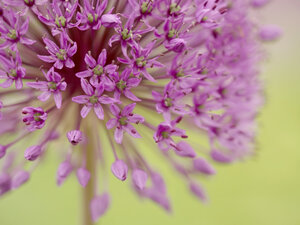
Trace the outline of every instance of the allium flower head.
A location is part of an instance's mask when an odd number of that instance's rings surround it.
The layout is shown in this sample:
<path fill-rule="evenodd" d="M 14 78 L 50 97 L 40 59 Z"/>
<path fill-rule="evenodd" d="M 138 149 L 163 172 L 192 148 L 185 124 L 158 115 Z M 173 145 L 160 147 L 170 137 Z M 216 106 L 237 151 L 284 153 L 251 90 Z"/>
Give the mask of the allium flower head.
<path fill-rule="evenodd" d="M 207 176 L 216 174 L 213 163 L 229 163 L 245 158 L 253 153 L 256 125 L 255 118 L 263 102 L 261 94 L 262 90 L 258 72 L 258 64 L 261 58 L 260 41 L 275 40 L 280 34 L 279 29 L 265 27 L 259 31 L 247 13 L 269 1 L 247 0 L 131 0 L 126 1 L 104 0 L 63 1 L 59 0 L 0 0 L 0 120 L 0 159 L 3 164 L 0 176 L 0 195 L 16 189 L 28 181 L 33 170 L 47 154 L 49 142 L 55 144 L 61 158 L 56 175 L 57 186 L 63 185 L 70 175 L 75 174 L 81 187 L 93 192 L 94 198 L 88 200 L 92 220 L 97 221 L 107 210 L 110 205 L 110 199 L 106 176 L 101 179 L 96 174 L 100 167 L 110 167 L 112 174 L 121 181 L 132 180 L 132 187 L 141 198 L 148 198 L 169 211 L 171 206 L 163 177 L 145 156 L 144 151 L 151 149 L 164 156 L 166 162 L 181 175 L 189 190 L 203 202 L 207 199 L 204 188 L 194 175 L 198 173 Z M 205 147 L 196 139 L 190 140 L 191 133 L 205 136 L 210 144 Z M 104 186 L 97 191 L 96 182 Z M 108 157 L 109 153 L 115 158 L 112 162 Z"/>

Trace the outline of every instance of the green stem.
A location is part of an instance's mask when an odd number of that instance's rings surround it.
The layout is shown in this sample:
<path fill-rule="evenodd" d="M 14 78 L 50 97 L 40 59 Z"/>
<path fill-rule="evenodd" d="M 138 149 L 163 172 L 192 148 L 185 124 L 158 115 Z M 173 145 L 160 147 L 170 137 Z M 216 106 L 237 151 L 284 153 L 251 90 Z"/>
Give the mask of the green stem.
<path fill-rule="evenodd" d="M 86 169 L 90 171 L 91 175 L 90 181 L 87 185 L 83 190 L 82 197 L 83 195 L 83 225 L 92 225 L 94 224 L 91 218 L 90 209 L 90 203 L 92 199 L 94 196 L 96 184 L 95 185 L 96 179 L 96 153 L 95 149 L 94 136 L 92 131 L 89 127 L 87 130 L 86 128 L 86 134 L 88 138 L 88 142 L 86 148 Z"/>

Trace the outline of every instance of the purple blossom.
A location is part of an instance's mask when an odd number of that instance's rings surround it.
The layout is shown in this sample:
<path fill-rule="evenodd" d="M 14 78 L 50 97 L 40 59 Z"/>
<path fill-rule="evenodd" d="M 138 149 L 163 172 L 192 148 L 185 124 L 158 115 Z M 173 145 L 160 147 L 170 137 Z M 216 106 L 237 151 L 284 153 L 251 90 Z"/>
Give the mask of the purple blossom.
<path fill-rule="evenodd" d="M 183 138 L 187 138 L 187 137 L 184 130 L 178 128 L 177 129 L 176 124 L 180 123 L 181 117 L 178 118 L 169 122 L 164 122 L 158 125 L 158 127 L 153 137 L 158 146 L 161 150 L 167 150 L 171 148 L 176 150 L 181 151 L 177 148 L 176 144 L 172 138 L 172 136 L 177 136 Z"/>
<path fill-rule="evenodd" d="M 141 138 L 140 134 L 137 131 L 130 123 L 134 123 L 136 124 L 143 123 L 145 119 L 141 116 L 136 114 L 131 113 L 136 105 L 136 103 L 132 103 L 124 107 L 124 108 L 121 112 L 120 108 L 117 105 L 113 104 L 110 107 L 110 109 L 111 113 L 116 117 L 109 120 L 106 125 L 107 129 L 111 129 L 116 126 L 115 132 L 114 135 L 115 141 L 120 144 L 122 143 L 124 130 L 125 131 L 133 137 L 136 138 Z"/>
<path fill-rule="evenodd" d="M 123 51 L 124 56 L 127 56 L 127 46 L 133 46 L 133 43 L 134 45 L 136 39 L 141 35 L 149 32 L 153 30 L 154 29 L 150 27 L 148 28 L 139 30 L 133 29 L 134 16 L 130 16 L 126 22 L 124 26 L 124 27 L 119 24 L 116 26 L 115 30 L 118 34 L 113 35 L 110 39 L 109 42 L 109 46 L 112 47 L 112 44 L 115 42 L 119 41 L 121 45 L 122 53 Z"/>
<path fill-rule="evenodd" d="M 78 96 L 72 98 L 72 101 L 77 103 L 80 104 L 84 104 L 83 108 L 81 110 L 81 114 L 82 118 L 85 118 L 88 114 L 93 107 L 95 113 L 100 120 L 104 120 L 104 112 L 102 107 L 101 104 L 111 104 L 116 102 L 116 100 L 107 96 L 102 95 L 104 89 L 103 85 L 97 86 L 99 87 L 93 88 L 85 79 L 81 79 L 81 86 L 86 95 L 82 95 Z"/>
<path fill-rule="evenodd" d="M 189 113 L 184 109 L 185 107 L 186 106 L 179 101 L 185 96 L 185 92 L 174 89 L 174 85 L 171 81 L 165 88 L 163 96 L 159 93 L 155 91 L 152 91 L 152 95 L 154 99 L 157 103 L 156 105 L 156 109 L 158 113 L 162 113 L 166 121 L 170 121 L 170 118 L 171 112 L 179 115 L 183 115 Z"/>
<path fill-rule="evenodd" d="M 75 65 L 71 58 L 76 52 L 77 50 L 77 45 L 75 41 L 71 47 L 71 45 L 68 40 L 66 36 L 67 35 L 61 34 L 60 37 L 60 47 L 57 46 L 54 42 L 44 36 L 43 40 L 46 45 L 46 48 L 50 54 L 49 56 L 42 55 L 38 55 L 39 58 L 45 62 L 50 63 L 54 63 L 54 67 L 58 69 L 62 69 L 64 66 L 69 68 L 73 68 Z"/>
<path fill-rule="evenodd" d="M 125 59 L 118 57 L 119 62 L 123 63 L 124 64 L 129 64 L 133 71 L 134 76 L 135 75 L 139 75 L 141 73 L 142 73 L 144 77 L 150 81 L 155 82 L 157 81 L 151 76 L 147 70 L 147 68 L 158 67 L 163 67 L 163 64 L 162 64 L 156 60 L 159 57 L 150 58 L 149 56 L 156 42 L 157 41 L 154 41 L 149 43 L 146 47 L 147 48 L 142 48 L 141 46 L 134 43 L 132 47 L 131 54 L 133 58 L 128 57 Z"/>
<path fill-rule="evenodd" d="M 27 86 L 37 89 L 38 89 L 43 92 L 38 98 L 39 100 L 44 101 L 48 100 L 51 94 L 53 94 L 54 100 L 57 108 L 61 108 L 62 100 L 62 96 L 61 92 L 66 90 L 67 84 L 67 83 L 63 81 L 59 73 L 55 72 L 53 66 L 46 74 L 43 70 L 44 75 L 47 80 L 48 81 L 43 81 L 29 82 L 28 81 Z"/>
<path fill-rule="evenodd" d="M 7 79 L 2 83 L 0 85 L 1 87 L 6 88 L 10 87 L 13 83 L 14 81 L 15 83 L 15 87 L 20 90 L 23 86 L 22 78 L 26 77 L 25 76 L 26 71 L 24 67 L 22 67 L 22 61 L 19 54 L 16 54 L 16 58 L 10 57 L 10 60 L 8 59 L 4 56 L 0 54 L 0 61 L 4 70 L 0 69 L 0 79 Z"/>
<path fill-rule="evenodd" d="M 96 87 L 102 84 L 105 88 L 105 90 L 109 91 L 113 90 L 114 86 L 114 82 L 111 80 L 110 76 L 116 71 L 118 67 L 116 65 L 112 64 L 105 65 L 106 63 L 107 57 L 107 53 L 106 49 L 103 49 L 101 53 L 99 55 L 97 61 L 89 54 L 86 54 L 84 59 L 89 69 L 78 73 L 76 73 L 76 76 L 80 78 L 84 78 L 91 77 L 90 81 L 93 86 Z"/>
<path fill-rule="evenodd" d="M 23 12 L 24 10 L 23 14 L 26 14 L 28 10 L 28 8 L 31 8 L 36 14 L 38 11 L 37 6 L 45 5 L 44 4 L 48 1 L 46 0 L 2 0 L 2 2 L 6 4 L 11 6 L 20 7 Z"/>
<path fill-rule="evenodd" d="M 101 16 L 105 9 L 106 9 L 108 1 L 107 0 L 101 1 L 97 1 L 96 6 L 94 7 L 89 0 L 84 0 L 83 2 L 83 6 L 80 6 L 80 11 L 82 12 L 78 12 L 76 16 L 77 20 L 81 22 L 79 23 L 82 24 L 78 26 L 78 29 L 82 30 L 86 30 L 90 28 L 94 29 L 92 30 L 97 30 L 100 28 L 101 24 Z"/>
<path fill-rule="evenodd" d="M 115 85 L 115 89 L 114 96 L 116 99 L 120 99 L 121 94 L 124 94 L 124 96 L 133 101 L 142 101 L 134 95 L 130 90 L 130 89 L 138 86 L 141 81 L 141 78 L 131 77 L 131 69 L 127 68 L 123 70 L 123 71 L 120 75 L 117 73 L 110 74 L 113 80 Z"/>
<path fill-rule="evenodd" d="M 72 19 L 77 9 L 78 5 L 78 4 L 77 0 L 73 1 L 71 4 L 63 5 L 63 7 L 61 7 L 60 0 L 57 0 L 50 3 L 50 6 L 47 11 L 48 12 L 47 16 L 42 14 L 44 13 L 38 12 L 38 16 L 39 20 L 45 24 L 50 27 L 52 27 L 51 31 L 54 36 L 58 34 L 60 34 L 64 33 L 66 29 L 69 29 L 78 26 L 79 22 L 75 23 L 75 24 L 71 22 Z"/>
<path fill-rule="evenodd" d="M 48 115 L 47 114 L 42 108 L 38 107 L 39 108 L 30 107 L 27 107 L 23 108 L 22 112 L 23 116 L 24 114 L 23 121 L 26 125 L 29 131 L 33 131 L 37 129 L 42 129 L 44 126 Z"/>
<path fill-rule="evenodd" d="M 5 15 L 7 20 L 2 20 L 0 24 L 0 28 L 1 36 L 5 41 L 3 41 L 5 42 L 0 44 L 0 49 L 4 49 L 9 47 L 12 51 L 17 51 L 17 43 L 19 42 L 25 45 L 31 45 L 35 43 L 35 41 L 28 38 L 24 35 L 27 33 L 29 22 L 29 18 L 28 18 L 23 22 L 18 14 L 16 14 L 12 11 L 11 10 L 5 13 Z"/>

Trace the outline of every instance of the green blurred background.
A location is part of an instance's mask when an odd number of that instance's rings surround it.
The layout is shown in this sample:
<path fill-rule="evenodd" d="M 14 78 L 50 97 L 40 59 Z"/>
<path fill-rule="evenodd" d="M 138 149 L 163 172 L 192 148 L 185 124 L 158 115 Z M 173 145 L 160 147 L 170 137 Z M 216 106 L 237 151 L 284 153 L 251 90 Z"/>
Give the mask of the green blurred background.
<path fill-rule="evenodd" d="M 282 27 L 284 34 L 280 41 L 266 46 L 269 56 L 264 65 L 263 73 L 266 89 L 266 104 L 259 119 L 258 151 L 256 155 L 248 161 L 232 165 L 218 166 L 218 174 L 204 183 L 211 201 L 207 204 L 203 205 L 190 194 L 178 176 L 174 175 L 166 165 L 162 165 L 162 172 L 166 179 L 173 208 L 173 213 L 168 214 L 149 201 L 141 201 L 131 190 L 129 184 L 121 184 L 115 179 L 111 179 L 110 188 L 112 199 L 112 206 L 106 215 L 100 219 L 99 224 L 106 225 L 134 224 L 153 225 L 255 225 L 300 225 L 300 86 L 300 0 L 276 0 L 258 13 L 257 19 L 266 23 L 274 23 Z M 54 153 L 49 154 L 48 160 L 43 163 L 33 174 L 31 181 L 18 190 L 0 199 L 0 225 L 81 225 L 80 207 L 81 203 L 81 190 L 74 176 L 58 189 L 55 183 L 55 174 L 59 161 Z"/>

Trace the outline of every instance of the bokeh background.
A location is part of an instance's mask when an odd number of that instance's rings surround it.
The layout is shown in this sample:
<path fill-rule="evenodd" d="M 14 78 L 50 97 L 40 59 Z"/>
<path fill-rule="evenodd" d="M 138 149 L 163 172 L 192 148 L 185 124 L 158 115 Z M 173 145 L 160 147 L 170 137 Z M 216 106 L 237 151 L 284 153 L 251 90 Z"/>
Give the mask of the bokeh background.
<path fill-rule="evenodd" d="M 265 24 L 271 23 L 279 25 L 284 33 L 279 42 L 265 45 L 268 55 L 262 71 L 266 89 L 266 103 L 259 118 L 259 128 L 257 154 L 247 161 L 230 165 L 223 165 L 217 166 L 218 174 L 204 183 L 210 198 L 209 204 L 202 204 L 186 190 L 186 186 L 171 170 L 168 166 L 161 163 L 160 168 L 166 179 L 174 211 L 169 215 L 156 205 L 149 201 L 142 201 L 131 191 L 130 186 L 119 182 L 115 179 L 111 179 L 110 186 L 112 201 L 112 206 L 106 215 L 100 219 L 99 224 L 104 225 L 136 224 L 149 225 L 259 225 L 300 225 L 300 219 L 300 58 L 300 0 L 275 0 L 257 13 L 255 18 Z M 31 181 L 18 190 L 0 199 L 0 225 L 81 225 L 81 190 L 74 176 L 58 189 L 55 183 L 55 174 L 59 162 L 54 150 L 49 153 L 47 160 L 33 173 Z"/>

